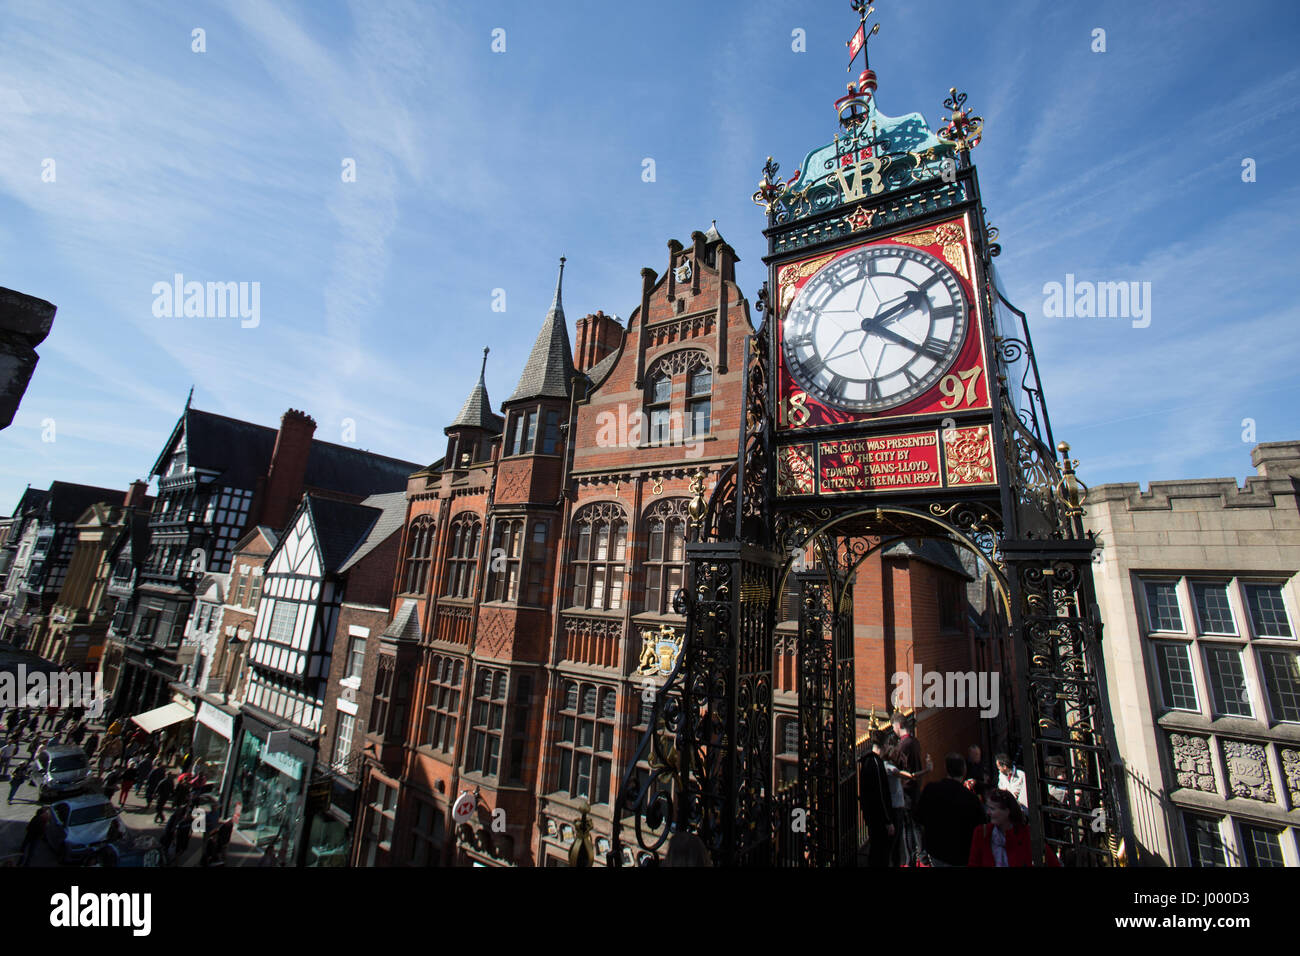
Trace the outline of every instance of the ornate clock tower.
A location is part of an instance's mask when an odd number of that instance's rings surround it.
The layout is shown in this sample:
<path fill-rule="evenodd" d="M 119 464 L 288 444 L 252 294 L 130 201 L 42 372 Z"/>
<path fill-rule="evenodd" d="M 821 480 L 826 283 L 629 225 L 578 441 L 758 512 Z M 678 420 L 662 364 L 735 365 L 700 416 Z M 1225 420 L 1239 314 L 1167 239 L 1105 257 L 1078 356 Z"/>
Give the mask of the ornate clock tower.
<path fill-rule="evenodd" d="M 868 66 L 834 105 L 837 121 L 831 141 L 810 151 L 794 175 L 783 181 L 770 157 L 754 199 L 767 213 L 769 279 L 758 301 L 767 318 L 751 345 L 746 381 L 747 442 L 706 503 L 700 495 L 683 604 L 688 636 L 675 672 L 657 698 L 658 718 L 637 756 L 664 771 L 639 784 L 629 771 L 621 798 L 643 847 L 661 847 L 671 830 L 698 834 L 719 864 L 852 865 L 857 849 L 852 585 L 857 567 L 870 555 L 897 541 L 933 537 L 972 551 L 998 598 L 1004 654 L 1017 703 L 1013 744 L 1027 773 L 1035 858 L 1043 861 L 1048 847 L 1075 866 L 1122 862 L 1124 825 L 1091 575 L 1094 541 L 1081 528 L 1083 489 L 1063 443 L 1057 460 L 1027 322 L 1002 293 L 994 262 L 1001 250 L 987 221 L 970 152 L 980 141 L 983 121 L 965 108 L 966 95 L 950 90 L 943 126 L 933 131 L 919 112 L 889 117 L 877 106 L 878 77 Z M 772 781 L 772 635 L 775 601 L 805 558 L 815 570 L 797 574 L 801 595 L 798 651 L 799 785 L 777 792 Z M 866 54 L 870 5 L 854 2 L 860 20 L 849 51 Z"/>

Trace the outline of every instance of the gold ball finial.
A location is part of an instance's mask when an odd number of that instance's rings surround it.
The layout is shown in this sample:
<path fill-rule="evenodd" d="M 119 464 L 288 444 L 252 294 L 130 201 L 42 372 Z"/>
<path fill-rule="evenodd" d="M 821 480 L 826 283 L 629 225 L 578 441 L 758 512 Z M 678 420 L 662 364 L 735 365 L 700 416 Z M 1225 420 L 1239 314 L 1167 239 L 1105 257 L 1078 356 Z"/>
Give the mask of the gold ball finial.
<path fill-rule="evenodd" d="M 1064 455 L 1069 453 L 1070 449 L 1070 445 L 1066 441 L 1062 441 L 1057 444 L 1058 451 Z"/>

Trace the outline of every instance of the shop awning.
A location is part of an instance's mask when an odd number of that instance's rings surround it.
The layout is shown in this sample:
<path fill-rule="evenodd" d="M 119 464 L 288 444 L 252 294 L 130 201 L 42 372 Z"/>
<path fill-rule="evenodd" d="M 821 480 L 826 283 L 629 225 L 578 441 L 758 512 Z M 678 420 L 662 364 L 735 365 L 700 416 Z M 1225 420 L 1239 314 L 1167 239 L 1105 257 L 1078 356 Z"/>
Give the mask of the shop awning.
<path fill-rule="evenodd" d="M 192 708 L 184 704 L 173 702 L 158 708 L 130 718 L 147 733 L 151 733 L 181 721 L 195 717 Z"/>

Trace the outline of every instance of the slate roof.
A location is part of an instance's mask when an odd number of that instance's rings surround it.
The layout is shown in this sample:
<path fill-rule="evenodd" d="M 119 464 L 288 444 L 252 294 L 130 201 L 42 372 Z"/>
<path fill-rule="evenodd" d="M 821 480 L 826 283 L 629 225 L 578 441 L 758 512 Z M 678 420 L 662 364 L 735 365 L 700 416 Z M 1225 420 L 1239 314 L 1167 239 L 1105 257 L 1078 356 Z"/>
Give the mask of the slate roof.
<path fill-rule="evenodd" d="M 963 565 L 954 545 L 949 542 L 926 538 L 928 539 L 912 539 L 896 542 L 882 549 L 882 553 L 889 556 L 910 557 L 929 563 L 953 572 L 968 580 L 973 577 Z"/>
<path fill-rule="evenodd" d="M 485 369 L 488 350 L 485 347 L 483 364 L 478 381 L 471 391 L 457 417 L 445 432 L 461 427 L 471 427 L 483 429 L 498 435 L 503 430 L 504 418 L 493 413 L 485 384 Z"/>
<path fill-rule="evenodd" d="M 409 640 L 419 640 L 420 636 L 416 600 L 408 598 L 404 600 L 393 619 L 383 633 L 383 636 Z"/>
<path fill-rule="evenodd" d="M 152 470 L 151 475 L 164 475 L 167 461 L 183 427 L 186 437 L 186 458 L 191 467 L 218 473 L 225 485 L 251 489 L 268 470 L 277 434 L 275 429 L 192 408 L 185 410 Z M 362 496 L 405 489 L 407 477 L 421 467 L 417 464 L 314 439 L 309 453 L 304 486 Z"/>
<path fill-rule="evenodd" d="M 41 489 L 34 489 L 29 486 L 24 492 L 13 512 L 12 517 L 17 518 L 33 510 L 37 510 L 43 505 L 48 492 Z"/>
<path fill-rule="evenodd" d="M 125 491 L 121 489 L 110 489 L 56 481 L 51 484 L 44 506 L 42 519 L 57 523 L 75 522 L 94 504 L 99 502 L 121 504 L 125 498 Z"/>
<path fill-rule="evenodd" d="M 364 538 L 339 568 L 339 572 L 345 572 L 359 562 L 394 533 L 400 531 L 404 523 L 406 514 L 406 495 L 404 491 L 372 496 L 364 500 L 361 504 L 380 510 L 380 515 Z"/>
<path fill-rule="evenodd" d="M 341 569 L 341 565 L 365 538 L 382 513 L 378 508 L 306 495 L 306 507 L 310 509 L 318 546 L 321 552 L 324 574 L 332 574 Z"/>
<path fill-rule="evenodd" d="M 566 321 L 562 307 L 561 292 L 564 259 L 562 258 L 553 301 L 513 394 L 507 399 L 507 403 L 545 397 L 566 398 L 570 396 L 571 379 L 575 373 Z"/>
<path fill-rule="evenodd" d="M 618 349 L 606 356 L 586 371 L 586 375 L 592 387 L 598 386 L 613 368 L 622 350 Z"/>

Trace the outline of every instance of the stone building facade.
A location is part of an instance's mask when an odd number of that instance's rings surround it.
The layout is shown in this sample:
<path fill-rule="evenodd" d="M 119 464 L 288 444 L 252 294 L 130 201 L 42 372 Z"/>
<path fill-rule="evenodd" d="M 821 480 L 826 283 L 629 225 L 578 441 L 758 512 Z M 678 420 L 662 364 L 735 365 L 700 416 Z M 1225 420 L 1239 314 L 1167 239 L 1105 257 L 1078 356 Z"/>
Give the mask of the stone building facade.
<path fill-rule="evenodd" d="M 1110 695 L 1136 837 L 1135 860 L 1155 865 L 1249 866 L 1300 865 L 1300 648 L 1300 599 L 1300 441 L 1255 445 L 1251 459 L 1257 471 L 1240 488 L 1234 478 L 1153 482 L 1145 492 L 1136 484 L 1104 485 L 1088 490 L 1086 522 L 1103 543 L 1094 574 L 1104 626 L 1104 651 Z"/>

